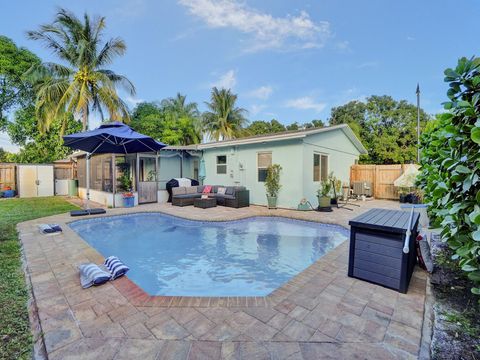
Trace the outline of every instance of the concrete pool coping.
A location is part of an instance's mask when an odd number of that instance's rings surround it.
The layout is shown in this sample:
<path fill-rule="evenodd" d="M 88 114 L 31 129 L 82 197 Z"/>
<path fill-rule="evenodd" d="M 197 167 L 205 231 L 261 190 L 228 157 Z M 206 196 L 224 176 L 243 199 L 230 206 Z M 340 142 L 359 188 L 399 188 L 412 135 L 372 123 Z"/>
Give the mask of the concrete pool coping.
<path fill-rule="evenodd" d="M 47 222 L 65 225 L 73 220 L 68 213 L 18 224 L 18 228 L 24 251 L 27 277 L 31 282 L 33 301 L 31 308 L 39 317 L 37 329 L 41 333 L 49 359 L 68 358 L 80 350 L 82 358 L 122 358 L 122 353 L 142 350 L 147 358 L 199 358 L 207 353 L 209 358 L 249 358 L 246 354 L 265 354 L 271 357 L 282 349 L 295 358 L 313 359 L 326 355 L 369 353 L 372 358 L 416 358 L 419 352 L 425 295 L 425 273 L 416 270 L 407 295 L 346 277 L 348 240 L 329 252 L 286 284 L 266 297 L 235 297 L 217 298 L 175 297 L 150 297 L 127 277 L 110 282 L 100 287 L 84 290 L 80 287 L 76 267 L 79 263 L 88 261 L 99 263 L 104 259 L 68 226 L 64 226 L 64 235 L 44 237 L 36 229 L 37 224 Z M 337 210 L 330 214 L 304 213 L 288 210 L 271 211 L 260 207 L 251 207 L 239 212 L 217 211 L 222 208 L 203 209 L 177 208 L 167 205 L 149 205 L 136 209 L 108 209 L 108 216 L 139 212 L 159 212 L 194 220 L 204 218 L 206 211 L 215 221 L 239 219 L 256 216 L 278 216 L 340 225 L 345 227 L 349 219 L 372 207 L 398 207 L 396 203 L 374 201 L 350 212 Z"/>

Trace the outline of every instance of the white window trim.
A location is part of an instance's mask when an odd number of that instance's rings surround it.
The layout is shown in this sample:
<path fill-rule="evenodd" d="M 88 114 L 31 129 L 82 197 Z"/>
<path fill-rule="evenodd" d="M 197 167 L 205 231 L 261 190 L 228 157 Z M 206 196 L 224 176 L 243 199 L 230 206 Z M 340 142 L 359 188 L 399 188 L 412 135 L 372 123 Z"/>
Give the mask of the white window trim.
<path fill-rule="evenodd" d="M 273 151 L 260 151 L 256 152 L 256 172 L 255 176 L 256 176 L 257 183 L 264 183 L 264 181 L 259 181 L 258 176 L 258 172 L 260 168 L 259 167 L 258 160 L 259 154 L 270 154 L 271 156 L 271 164 L 273 164 Z M 262 169 L 264 169 L 263 167 Z"/>
<path fill-rule="evenodd" d="M 322 162 L 321 158 L 322 156 L 326 156 L 327 158 L 327 178 L 330 171 L 329 172 L 330 158 L 330 154 L 316 151 L 313 152 L 312 160 L 312 164 L 311 165 L 313 169 L 313 163 L 315 154 L 320 156 L 319 175 L 319 180 L 317 181 L 313 180 L 314 178 L 314 173 L 312 173 L 312 179 L 314 183 L 319 183 L 322 181 L 321 178 L 321 174 Z"/>
<path fill-rule="evenodd" d="M 228 173 L 228 158 L 227 154 L 223 154 L 221 155 L 216 155 L 216 175 L 221 175 L 219 176 L 227 175 Z M 226 163 L 224 164 L 220 164 L 218 162 L 218 157 L 220 157 L 221 156 L 225 156 Z M 219 165 L 221 166 L 225 166 L 225 173 L 218 173 L 218 167 Z"/>

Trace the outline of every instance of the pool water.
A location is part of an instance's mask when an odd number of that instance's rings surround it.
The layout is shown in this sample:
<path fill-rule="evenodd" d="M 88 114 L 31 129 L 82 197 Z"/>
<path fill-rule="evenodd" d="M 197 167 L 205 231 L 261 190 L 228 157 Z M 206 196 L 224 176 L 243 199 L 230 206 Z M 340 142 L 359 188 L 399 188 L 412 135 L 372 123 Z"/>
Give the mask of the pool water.
<path fill-rule="evenodd" d="M 117 256 L 131 268 L 127 276 L 150 295 L 187 296 L 265 296 L 305 269 L 329 251 L 347 239 L 349 235 L 349 231 L 339 226 L 273 217 L 256 217 L 237 221 L 217 222 L 203 222 L 182 219 L 158 213 L 142 213 L 137 214 L 81 220 L 70 224 L 71 228 L 105 257 L 112 255 Z"/>

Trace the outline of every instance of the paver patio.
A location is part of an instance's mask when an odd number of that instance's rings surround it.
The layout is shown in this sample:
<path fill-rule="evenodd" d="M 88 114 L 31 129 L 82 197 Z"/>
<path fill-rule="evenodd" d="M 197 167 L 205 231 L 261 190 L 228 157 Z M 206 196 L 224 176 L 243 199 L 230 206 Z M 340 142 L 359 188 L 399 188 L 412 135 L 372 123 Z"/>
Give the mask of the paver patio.
<path fill-rule="evenodd" d="M 27 275 L 31 281 L 33 298 L 30 311 L 39 317 L 34 329 L 37 337 L 37 351 L 43 341 L 48 359 L 331 359 L 353 358 L 384 359 L 413 359 L 419 356 L 425 300 L 426 276 L 419 268 L 415 271 L 407 294 L 400 294 L 388 289 L 347 277 L 348 241 L 330 252 L 268 297 L 248 298 L 235 297 L 221 298 L 155 297 L 147 295 L 131 281 L 125 277 L 98 287 L 81 289 L 77 266 L 85 262 L 102 263 L 103 257 L 68 227 L 67 223 L 76 220 L 65 214 L 21 223 L 17 226 L 24 251 Z M 189 207 L 180 208 L 165 204 L 144 205 L 131 209 L 109 209 L 107 216 L 136 212 L 158 211 L 191 219 L 228 220 L 258 215 L 275 215 L 347 226 L 349 219 L 373 207 L 398 208 L 398 203 L 375 200 L 358 203 L 362 206 L 353 210 L 335 209 L 333 213 L 301 212 L 281 209 L 271 210 L 256 206 L 239 209 L 219 207 L 208 209 Z M 64 230 L 60 236 L 46 236 L 38 234 L 37 223 L 60 223 Z"/>

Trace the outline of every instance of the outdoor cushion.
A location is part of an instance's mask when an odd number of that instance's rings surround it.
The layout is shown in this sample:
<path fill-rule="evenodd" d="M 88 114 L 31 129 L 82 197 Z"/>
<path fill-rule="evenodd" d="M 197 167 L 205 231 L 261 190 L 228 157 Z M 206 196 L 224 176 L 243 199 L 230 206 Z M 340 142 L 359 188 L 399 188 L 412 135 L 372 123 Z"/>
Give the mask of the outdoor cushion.
<path fill-rule="evenodd" d="M 205 186 L 203 185 L 199 186 L 197 186 L 197 193 L 202 193 L 204 189 Z"/>
<path fill-rule="evenodd" d="M 177 199 L 181 199 L 196 198 L 201 197 L 201 194 L 196 193 L 194 194 L 185 194 L 175 195 L 174 197 Z"/>
<path fill-rule="evenodd" d="M 224 187 L 218 187 L 217 193 L 223 195 L 227 194 L 226 193 L 226 188 Z"/>
<path fill-rule="evenodd" d="M 172 189 L 172 195 L 175 195 L 186 194 L 186 188 L 184 187 L 175 187 L 173 188 Z"/>
<path fill-rule="evenodd" d="M 100 285 L 106 282 L 111 279 L 111 274 L 106 271 L 101 269 L 98 265 L 91 263 L 79 265 L 81 287 L 85 288 L 89 288 L 93 285 Z"/>
<path fill-rule="evenodd" d="M 58 234 L 62 232 L 62 228 L 57 224 L 40 224 L 39 227 L 41 233 L 46 234 Z"/>
<path fill-rule="evenodd" d="M 190 186 L 185 188 L 186 190 L 186 194 L 193 194 L 197 193 L 197 190 L 195 186 Z"/>
<path fill-rule="evenodd" d="M 226 189 L 226 190 L 225 194 L 229 195 L 233 195 L 234 193 L 234 187 L 230 186 L 229 185 Z"/>
<path fill-rule="evenodd" d="M 115 256 L 110 256 L 105 259 L 104 266 L 110 271 L 113 280 L 124 275 L 125 274 L 129 271 L 129 267 L 119 260 L 119 258 Z"/>

